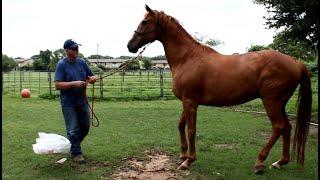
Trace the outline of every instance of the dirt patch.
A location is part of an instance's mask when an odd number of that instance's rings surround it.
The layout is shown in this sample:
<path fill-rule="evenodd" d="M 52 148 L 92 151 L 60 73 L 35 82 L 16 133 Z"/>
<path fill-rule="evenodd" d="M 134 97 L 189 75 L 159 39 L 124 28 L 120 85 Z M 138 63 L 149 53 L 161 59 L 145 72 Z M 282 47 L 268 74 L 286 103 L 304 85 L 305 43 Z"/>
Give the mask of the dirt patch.
<path fill-rule="evenodd" d="M 309 135 L 315 138 L 318 138 L 318 126 L 316 126 L 310 125 L 309 128 Z"/>
<path fill-rule="evenodd" d="M 128 167 L 124 167 L 119 169 L 119 170 L 111 176 L 115 177 L 113 178 L 118 180 L 123 179 L 136 179 L 138 180 L 143 179 L 158 180 L 179 179 L 183 179 L 181 175 L 176 172 L 175 172 L 174 168 L 176 168 L 175 162 L 172 157 L 173 156 L 166 153 L 160 152 L 151 152 L 147 151 L 145 152 L 146 156 L 146 159 L 136 158 L 127 158 L 123 159 L 128 165 Z"/>

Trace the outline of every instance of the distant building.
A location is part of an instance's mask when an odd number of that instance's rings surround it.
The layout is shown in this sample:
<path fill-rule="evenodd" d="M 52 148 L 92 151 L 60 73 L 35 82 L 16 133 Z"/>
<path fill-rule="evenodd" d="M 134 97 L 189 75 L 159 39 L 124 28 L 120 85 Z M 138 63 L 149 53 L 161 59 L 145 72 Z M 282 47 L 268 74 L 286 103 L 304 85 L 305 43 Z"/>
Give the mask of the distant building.
<path fill-rule="evenodd" d="M 22 58 L 18 57 L 20 58 L 15 58 L 14 61 L 18 63 L 18 67 L 23 67 L 28 65 L 32 65 L 34 61 L 35 60 L 28 58 L 30 59 Z"/>
<path fill-rule="evenodd" d="M 106 67 L 107 68 L 113 69 L 114 68 L 118 68 L 121 64 L 130 59 L 88 59 L 88 61 L 96 66 L 98 65 L 102 65 Z M 151 60 L 151 67 L 152 69 L 163 68 L 169 69 L 169 65 L 167 61 L 168 60 Z"/>

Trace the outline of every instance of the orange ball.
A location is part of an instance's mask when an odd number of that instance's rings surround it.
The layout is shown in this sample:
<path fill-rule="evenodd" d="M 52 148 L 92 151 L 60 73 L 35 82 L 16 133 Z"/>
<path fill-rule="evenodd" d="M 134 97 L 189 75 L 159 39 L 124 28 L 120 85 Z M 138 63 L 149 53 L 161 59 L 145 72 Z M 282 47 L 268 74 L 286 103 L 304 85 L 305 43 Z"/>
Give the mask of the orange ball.
<path fill-rule="evenodd" d="M 24 98 L 29 98 L 31 93 L 30 94 L 30 90 L 28 89 L 23 89 L 21 92 L 21 97 Z"/>

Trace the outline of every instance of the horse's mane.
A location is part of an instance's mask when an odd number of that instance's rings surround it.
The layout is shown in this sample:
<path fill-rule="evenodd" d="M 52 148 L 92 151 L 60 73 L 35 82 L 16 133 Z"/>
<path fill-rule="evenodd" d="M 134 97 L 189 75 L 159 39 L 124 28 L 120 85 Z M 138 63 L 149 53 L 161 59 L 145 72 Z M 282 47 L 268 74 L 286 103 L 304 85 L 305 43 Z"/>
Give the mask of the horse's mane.
<path fill-rule="evenodd" d="M 210 47 L 199 42 L 184 29 L 178 20 L 171 16 L 166 14 L 162 11 L 159 12 L 159 11 L 154 10 L 158 17 L 157 17 L 159 25 L 164 29 L 169 30 L 176 29 L 179 33 L 179 34 L 183 35 L 195 43 L 200 46 L 205 50 L 217 52 L 215 50 Z"/>

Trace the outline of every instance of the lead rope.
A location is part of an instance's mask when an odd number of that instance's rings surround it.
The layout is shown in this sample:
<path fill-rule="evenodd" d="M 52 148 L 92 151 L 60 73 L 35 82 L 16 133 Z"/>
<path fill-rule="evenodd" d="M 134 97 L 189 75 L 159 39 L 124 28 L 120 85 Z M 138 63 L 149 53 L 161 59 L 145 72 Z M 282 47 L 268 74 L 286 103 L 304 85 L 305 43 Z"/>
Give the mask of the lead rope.
<path fill-rule="evenodd" d="M 108 74 L 99 78 L 99 81 L 102 81 L 103 79 L 116 73 L 122 71 L 128 67 L 128 66 L 134 62 L 135 62 L 138 57 L 142 57 L 141 55 L 145 50 L 147 46 L 151 44 L 152 43 L 148 43 L 148 44 L 144 46 L 144 48 L 140 51 L 138 55 L 130 60 L 125 62 L 119 66 L 120 67 L 112 71 Z M 93 127 L 98 127 L 100 123 L 98 118 L 94 112 L 94 97 L 95 99 L 94 92 L 94 84 L 92 84 L 92 102 L 91 107 L 88 101 L 88 99 L 86 95 L 87 103 L 91 111 L 91 122 Z M 94 120 L 95 119 L 97 123 L 95 125 Z"/>
<path fill-rule="evenodd" d="M 92 102 L 91 107 L 88 101 L 88 104 L 91 111 L 91 122 L 93 127 L 98 127 L 100 123 L 98 118 L 94 112 L 94 97 L 95 99 L 94 92 L 94 88 L 95 90 L 94 85 L 95 84 L 91 84 L 93 85 L 92 94 Z M 95 125 L 94 121 L 94 117 L 97 123 Z"/>

